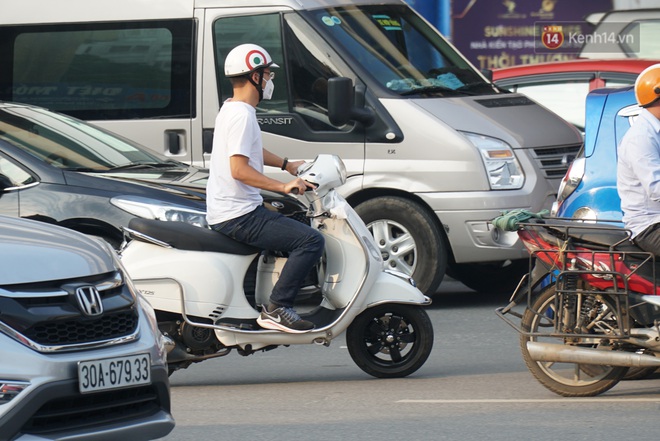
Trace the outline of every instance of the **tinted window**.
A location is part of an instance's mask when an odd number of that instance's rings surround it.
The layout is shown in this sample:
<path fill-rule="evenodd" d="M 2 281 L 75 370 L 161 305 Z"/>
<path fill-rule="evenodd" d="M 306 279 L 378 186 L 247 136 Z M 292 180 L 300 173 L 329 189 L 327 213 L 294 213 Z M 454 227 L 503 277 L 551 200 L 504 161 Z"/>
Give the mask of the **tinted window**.
<path fill-rule="evenodd" d="M 114 168 L 147 164 L 151 166 L 172 165 L 131 143 L 91 125 L 65 115 L 36 108 L 13 107 L 0 110 L 0 140 L 24 151 L 47 163 L 59 168 L 103 171 Z"/>
<path fill-rule="evenodd" d="M 191 101 L 192 49 L 193 24 L 190 20 L 173 21 L 136 22 L 14 27 L 0 28 L 0 99 L 33 104 L 64 112 L 86 120 L 147 118 L 152 117 L 192 117 L 194 106 Z"/>
<path fill-rule="evenodd" d="M 0 156 L 0 188 L 17 187 L 27 185 L 36 181 L 34 177 L 22 168 L 13 162 L 2 156 Z"/>
<path fill-rule="evenodd" d="M 216 47 L 216 69 L 218 76 L 221 103 L 232 95 L 231 83 L 224 76 L 224 63 L 227 53 L 236 46 L 245 43 L 255 43 L 265 48 L 280 67 L 272 70 L 277 74 L 274 80 L 275 89 L 273 99 L 260 102 L 257 108 L 259 113 L 295 113 L 309 131 L 333 131 L 350 130 L 350 125 L 339 129 L 329 123 L 327 104 L 327 80 L 332 77 L 340 76 L 338 70 L 330 64 L 327 53 L 320 49 L 315 32 L 296 14 L 268 14 L 264 15 L 232 17 L 219 19 L 214 25 L 214 39 Z M 259 118 L 268 118 L 266 114 Z"/>
<path fill-rule="evenodd" d="M 281 67 L 273 70 L 276 74 L 274 81 L 275 88 L 272 100 L 264 100 L 259 103 L 258 108 L 259 112 L 272 111 L 289 112 L 288 97 L 288 87 L 286 79 L 287 70 L 284 60 L 280 22 L 280 14 L 267 14 L 265 15 L 243 16 L 219 19 L 214 24 L 213 30 L 214 34 L 216 73 L 218 71 L 218 89 L 221 93 L 219 98 L 221 103 L 232 96 L 232 88 L 230 83 L 224 75 L 224 62 L 229 51 L 240 44 L 251 43 L 262 46 L 271 56 L 273 61 Z"/>

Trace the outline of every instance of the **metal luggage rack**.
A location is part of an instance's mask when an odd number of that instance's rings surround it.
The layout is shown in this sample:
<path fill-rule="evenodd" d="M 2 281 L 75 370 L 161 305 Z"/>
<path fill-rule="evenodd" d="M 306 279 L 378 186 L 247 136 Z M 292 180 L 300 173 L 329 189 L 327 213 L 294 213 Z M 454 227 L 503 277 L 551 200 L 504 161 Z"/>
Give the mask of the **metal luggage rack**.
<path fill-rule="evenodd" d="M 581 302 L 592 296 L 605 295 L 612 299 L 615 307 L 614 313 L 618 327 L 611 330 L 607 337 L 613 339 L 622 339 L 630 337 L 630 321 L 627 313 L 630 309 L 630 294 L 629 278 L 643 270 L 651 275 L 646 278 L 657 283 L 654 255 L 627 244 L 631 236 L 630 231 L 612 225 L 581 222 L 574 219 L 555 218 L 517 223 L 520 229 L 536 231 L 546 242 L 555 241 L 557 248 L 547 248 L 542 242 L 537 241 L 538 248 L 529 255 L 529 271 L 522 279 L 511 297 L 509 305 L 496 309 L 496 314 L 521 334 L 532 337 L 538 336 L 564 338 L 591 338 L 599 334 L 568 333 L 560 329 L 564 323 L 564 305 L 570 302 Z M 537 287 L 527 283 L 537 261 L 550 274 L 547 276 L 556 287 L 555 310 L 557 314 L 554 321 L 555 329 L 550 333 L 535 333 L 525 331 L 505 315 L 509 314 L 522 319 L 522 314 L 512 309 L 522 304 L 521 300 L 522 290 L 526 291 L 526 308 L 531 310 Z M 615 270 L 615 263 L 633 257 L 640 262 L 627 275 Z M 580 280 L 581 274 L 590 274 L 603 280 L 603 287 L 593 286 L 588 290 Z M 621 232 L 619 239 L 611 243 L 604 240 L 598 241 L 600 232 L 604 234 L 599 239 L 606 239 L 606 232 L 611 239 L 611 231 Z M 580 243 L 595 249 L 585 250 L 575 250 Z M 596 260 L 608 262 L 608 269 L 596 264 Z M 544 257 L 554 263 L 551 267 L 542 258 Z M 581 267 L 587 269 L 578 269 L 578 262 Z M 539 315 L 544 312 L 534 312 Z"/>

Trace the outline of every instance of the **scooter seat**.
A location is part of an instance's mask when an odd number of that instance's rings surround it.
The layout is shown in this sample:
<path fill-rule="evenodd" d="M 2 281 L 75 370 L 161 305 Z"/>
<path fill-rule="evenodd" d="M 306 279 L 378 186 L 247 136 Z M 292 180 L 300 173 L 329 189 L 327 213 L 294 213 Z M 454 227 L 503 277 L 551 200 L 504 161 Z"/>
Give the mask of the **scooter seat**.
<path fill-rule="evenodd" d="M 174 248 L 182 250 L 215 252 L 242 255 L 248 255 L 261 252 L 261 249 L 239 242 L 225 235 L 206 228 L 199 227 L 183 222 L 164 221 L 139 218 L 134 218 L 129 221 L 128 228 L 160 241 L 166 243 Z M 133 239 L 140 240 L 139 236 Z"/>

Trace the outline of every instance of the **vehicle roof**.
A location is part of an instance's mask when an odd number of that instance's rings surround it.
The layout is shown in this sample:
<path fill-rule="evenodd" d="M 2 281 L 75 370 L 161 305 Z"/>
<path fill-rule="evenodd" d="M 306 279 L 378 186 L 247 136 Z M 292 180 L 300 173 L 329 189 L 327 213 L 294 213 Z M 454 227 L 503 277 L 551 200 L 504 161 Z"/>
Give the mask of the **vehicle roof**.
<path fill-rule="evenodd" d="M 375 4 L 394 3 L 403 4 L 404 0 L 252 0 L 248 2 L 244 0 L 116 0 L 110 2 L 98 2 L 91 8 L 88 0 L 67 0 L 65 8 L 60 3 L 49 0 L 22 0 L 9 7 L 3 9 L 0 24 L 28 24 L 84 22 L 103 21 L 160 19 L 177 18 L 192 18 L 194 8 L 239 8 L 280 7 L 298 10 L 337 6 L 346 6 L 358 4 Z"/>
<path fill-rule="evenodd" d="M 561 72 L 601 71 L 627 73 L 639 73 L 647 67 L 660 62 L 660 60 L 646 59 L 576 59 L 563 62 L 552 62 L 527 65 L 522 65 L 505 68 L 493 69 L 493 81 L 497 81 L 502 79 Z"/>
<path fill-rule="evenodd" d="M 626 95 L 625 99 L 629 98 L 627 95 L 631 96 L 634 100 L 634 86 L 624 86 L 626 87 L 608 88 L 600 88 L 592 90 L 588 95 L 610 95 L 608 96 Z"/>

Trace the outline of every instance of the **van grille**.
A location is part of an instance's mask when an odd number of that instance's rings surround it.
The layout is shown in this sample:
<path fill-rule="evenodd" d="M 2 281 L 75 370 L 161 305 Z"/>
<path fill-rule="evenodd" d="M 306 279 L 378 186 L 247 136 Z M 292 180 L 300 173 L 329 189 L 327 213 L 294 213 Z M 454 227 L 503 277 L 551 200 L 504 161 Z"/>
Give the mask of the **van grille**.
<path fill-rule="evenodd" d="M 538 147 L 529 150 L 533 160 L 534 160 L 546 179 L 553 180 L 561 180 L 566 173 L 571 162 L 577 155 L 581 145 L 577 144 L 578 145 L 564 146 Z"/>
<path fill-rule="evenodd" d="M 137 332 L 139 316 L 135 299 L 119 272 L 110 273 L 69 280 L 52 281 L 20 285 L 8 285 L 0 286 L 0 321 L 19 335 L 28 339 L 28 345 L 44 352 L 62 351 L 78 349 L 76 345 L 91 345 L 115 339 L 129 337 Z M 75 294 L 75 287 L 82 285 L 94 285 L 99 292 L 103 306 L 103 314 L 95 316 L 89 316 L 84 314 Z M 19 337 L 18 340 L 25 343 L 25 339 Z"/>

